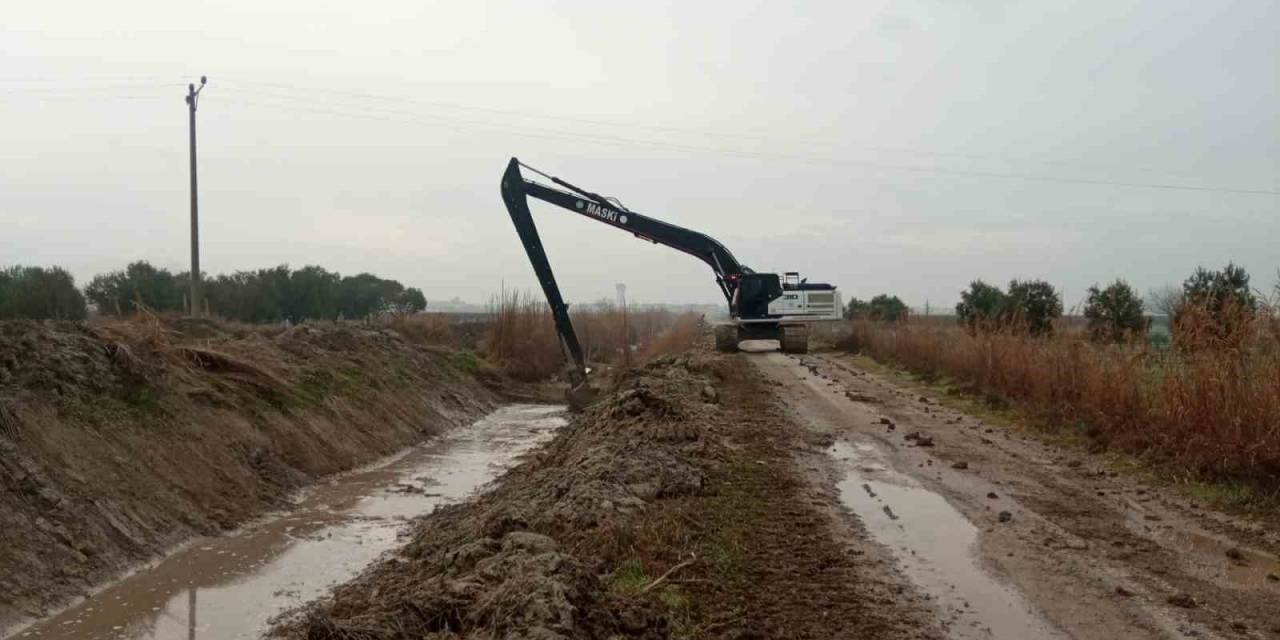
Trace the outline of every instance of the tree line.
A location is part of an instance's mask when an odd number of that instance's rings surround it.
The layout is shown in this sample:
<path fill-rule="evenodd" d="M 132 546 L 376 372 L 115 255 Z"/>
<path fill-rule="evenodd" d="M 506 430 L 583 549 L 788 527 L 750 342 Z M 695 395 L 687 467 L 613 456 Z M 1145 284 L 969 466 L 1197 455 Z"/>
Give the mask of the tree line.
<path fill-rule="evenodd" d="M 296 269 L 283 265 L 271 268 L 243 271 L 203 278 L 203 290 L 209 312 L 225 318 L 256 323 L 315 319 L 362 318 L 381 313 L 411 313 L 425 310 L 427 302 L 421 290 L 367 273 L 345 276 L 314 265 Z M 0 318 L 62 319 L 79 320 L 86 318 L 91 306 L 103 315 L 124 315 L 143 308 L 155 311 L 187 311 L 190 273 L 157 268 L 144 260 L 128 264 L 124 269 L 95 276 L 82 291 L 76 287 L 73 276 L 61 268 L 15 266 L 0 270 Z"/>
<path fill-rule="evenodd" d="M 1200 342 L 1229 343 L 1264 306 L 1250 285 L 1250 275 L 1241 267 L 1229 262 L 1222 270 L 1211 270 L 1200 267 L 1178 287 L 1153 293 L 1153 304 L 1169 318 L 1171 332 L 1185 343 Z M 955 308 L 956 320 L 971 330 L 1023 330 L 1036 336 L 1053 333 L 1056 320 L 1064 314 L 1061 293 L 1047 281 L 1013 279 L 1006 289 L 976 279 L 963 291 Z M 1146 337 L 1151 323 L 1145 302 L 1126 281 L 1118 279 L 1104 286 L 1096 283 L 1088 289 L 1083 312 L 1087 331 L 1092 339 L 1102 342 L 1121 342 Z M 846 318 L 893 322 L 905 320 L 910 310 L 896 295 L 880 294 L 867 301 L 851 299 L 845 311 Z M 1280 283 L 1276 293 L 1280 298 Z"/>

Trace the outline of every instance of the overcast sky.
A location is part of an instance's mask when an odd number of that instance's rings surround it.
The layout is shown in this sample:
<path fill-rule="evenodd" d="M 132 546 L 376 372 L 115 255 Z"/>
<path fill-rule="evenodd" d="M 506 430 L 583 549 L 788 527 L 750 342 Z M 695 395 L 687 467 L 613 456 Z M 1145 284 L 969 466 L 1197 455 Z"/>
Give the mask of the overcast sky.
<path fill-rule="evenodd" d="M 533 289 L 536 282 L 499 197 L 498 180 L 510 156 L 592 190 L 619 197 L 629 208 L 713 235 L 756 271 L 796 270 L 858 297 L 894 292 L 914 306 L 948 306 L 971 279 L 1045 278 L 1064 290 L 1068 307 L 1079 302 L 1088 284 L 1124 277 L 1141 290 L 1182 281 L 1197 265 L 1243 264 L 1268 289 L 1280 264 L 1280 7 L 1276 0 L 1036 2 L 909 0 L 811 3 L 711 2 L 148 1 L 7 2 L 0 26 L 0 264 L 63 265 L 83 284 L 93 275 L 141 258 L 178 271 L 189 266 L 186 82 L 209 76 L 199 108 L 202 265 L 209 274 L 288 263 L 317 264 L 345 273 L 369 271 L 422 288 L 429 299 L 485 300 L 501 286 Z M 534 203 L 534 213 L 567 298 L 584 301 L 611 295 L 620 281 L 639 302 L 717 302 L 719 293 L 705 264 L 563 211 Z"/>

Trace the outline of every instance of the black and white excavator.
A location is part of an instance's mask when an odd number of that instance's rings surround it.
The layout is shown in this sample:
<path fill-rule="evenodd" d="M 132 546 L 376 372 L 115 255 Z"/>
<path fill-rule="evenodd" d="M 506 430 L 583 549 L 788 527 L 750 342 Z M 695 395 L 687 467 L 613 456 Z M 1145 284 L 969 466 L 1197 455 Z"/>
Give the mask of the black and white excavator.
<path fill-rule="evenodd" d="M 842 305 L 839 293 L 833 285 L 807 282 L 795 272 L 778 273 L 759 273 L 742 264 L 719 242 L 707 235 L 631 211 L 614 198 L 608 198 L 537 170 L 512 157 L 501 180 L 502 197 L 552 311 L 556 328 L 569 361 L 569 381 L 575 389 L 585 385 L 588 370 L 583 353 L 527 203 L 530 196 L 634 235 L 638 238 L 670 247 L 698 258 L 710 266 L 728 305 L 730 321 L 715 325 L 715 342 L 718 351 L 735 352 L 741 340 L 779 340 L 782 352 L 805 353 L 808 349 L 809 327 L 811 322 L 842 319 Z M 555 187 L 523 177 L 522 168 L 550 181 Z"/>

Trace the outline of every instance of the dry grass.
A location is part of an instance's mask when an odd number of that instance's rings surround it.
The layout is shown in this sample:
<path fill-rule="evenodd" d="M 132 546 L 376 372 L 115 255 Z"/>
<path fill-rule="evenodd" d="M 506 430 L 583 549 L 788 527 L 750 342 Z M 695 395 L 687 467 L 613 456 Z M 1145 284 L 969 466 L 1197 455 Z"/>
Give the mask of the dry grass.
<path fill-rule="evenodd" d="M 699 316 L 692 313 L 678 315 L 666 330 L 656 334 L 650 341 L 641 353 L 641 360 L 647 362 L 662 356 L 689 350 L 694 347 L 703 334 L 703 321 Z"/>
<path fill-rule="evenodd" d="M 916 320 L 896 325 L 854 323 L 842 346 L 926 375 L 946 377 L 978 395 L 1011 400 L 1030 413 L 1058 425 L 1078 426 L 1098 442 L 1169 461 L 1206 476 L 1273 483 L 1280 470 L 1280 321 L 1267 310 L 1240 327 L 1240 334 L 1214 348 L 1202 348 L 1205 341 L 1194 338 L 1208 333 L 1187 325 L 1181 326 L 1179 343 L 1200 346 L 1159 351 L 1144 343 L 1102 345 L 1089 342 L 1081 332 L 1059 331 L 1054 337 L 1037 338 L 1010 331 L 966 331 L 953 324 Z"/>
<path fill-rule="evenodd" d="M 697 335 L 698 317 L 692 314 L 678 315 L 663 309 L 629 309 L 624 318 L 622 309 L 611 304 L 600 304 L 571 310 L 573 324 L 588 362 L 596 364 L 622 364 L 630 359 L 634 363 L 692 344 Z M 545 380 L 563 369 L 565 358 L 548 305 L 540 298 L 528 293 L 507 292 L 491 301 L 486 333 L 480 341 L 479 350 L 488 360 L 517 380 Z"/>
<path fill-rule="evenodd" d="M 397 332 L 410 341 L 420 344 L 455 346 L 458 340 L 449 317 L 445 314 L 433 313 L 424 313 L 412 315 L 394 315 L 384 321 L 384 325 Z"/>
<path fill-rule="evenodd" d="M 545 303 L 528 294 L 505 292 L 490 302 L 488 329 L 480 344 L 480 350 L 488 360 L 510 376 L 521 380 L 534 381 L 548 378 L 562 368 L 563 357 L 552 317 Z"/>

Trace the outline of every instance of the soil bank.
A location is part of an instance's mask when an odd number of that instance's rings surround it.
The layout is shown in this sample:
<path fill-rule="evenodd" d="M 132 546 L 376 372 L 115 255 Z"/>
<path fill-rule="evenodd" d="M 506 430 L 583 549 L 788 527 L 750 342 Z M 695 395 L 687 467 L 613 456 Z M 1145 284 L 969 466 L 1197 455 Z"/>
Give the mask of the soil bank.
<path fill-rule="evenodd" d="M 253 330 L 206 322 L 152 320 L 93 324 L 0 322 L 0 631 L 92 595 L 95 588 L 193 537 L 227 532 L 270 509 L 285 506 L 290 493 L 322 476 L 357 467 L 480 416 L 498 404 L 496 394 L 479 380 L 492 378 L 472 355 L 409 343 L 394 332 L 347 324 Z"/>

